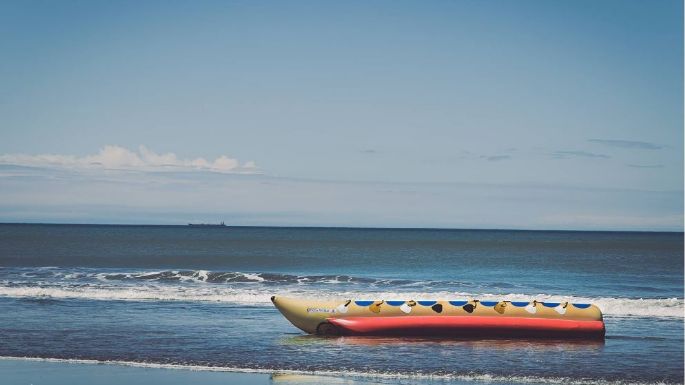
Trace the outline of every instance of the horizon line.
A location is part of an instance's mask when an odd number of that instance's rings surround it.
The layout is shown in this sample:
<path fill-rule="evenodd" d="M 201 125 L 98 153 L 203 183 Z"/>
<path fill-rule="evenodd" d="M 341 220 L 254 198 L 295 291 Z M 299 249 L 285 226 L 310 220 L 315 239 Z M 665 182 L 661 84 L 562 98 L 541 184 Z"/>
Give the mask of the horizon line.
<path fill-rule="evenodd" d="M 139 224 L 129 223 L 71 223 L 49 222 L 0 222 L 0 226 L 7 225 L 36 225 L 59 226 L 110 226 L 133 227 L 179 227 L 210 228 L 257 228 L 280 229 L 331 229 L 352 230 L 356 229 L 363 230 L 426 230 L 449 231 L 509 231 L 532 232 L 593 232 L 616 233 L 666 233 L 685 234 L 685 229 L 681 230 L 609 230 L 555 229 L 508 228 L 460 228 L 438 227 L 389 227 L 365 226 L 321 225 L 320 226 L 308 225 L 221 225 L 217 223 L 206 223 L 210 226 L 189 226 L 191 223 L 181 224 L 161 224 L 143 223 Z"/>

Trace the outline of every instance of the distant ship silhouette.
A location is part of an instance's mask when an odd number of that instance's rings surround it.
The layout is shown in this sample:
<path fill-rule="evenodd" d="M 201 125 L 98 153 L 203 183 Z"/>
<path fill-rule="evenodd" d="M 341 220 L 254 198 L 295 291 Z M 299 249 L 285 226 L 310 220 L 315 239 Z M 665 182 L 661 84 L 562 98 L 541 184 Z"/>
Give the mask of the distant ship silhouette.
<path fill-rule="evenodd" d="M 218 224 L 206 223 L 188 223 L 188 226 L 197 227 L 226 227 L 224 221 L 223 221 Z"/>

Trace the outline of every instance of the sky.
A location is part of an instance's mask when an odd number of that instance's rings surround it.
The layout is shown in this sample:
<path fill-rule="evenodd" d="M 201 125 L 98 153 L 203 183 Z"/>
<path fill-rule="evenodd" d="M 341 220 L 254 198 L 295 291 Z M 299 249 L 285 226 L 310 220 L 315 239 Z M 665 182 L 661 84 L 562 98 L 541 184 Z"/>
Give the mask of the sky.
<path fill-rule="evenodd" d="M 1 1 L 0 6 L 0 222 L 179 224 L 223 221 L 235 225 L 416 227 L 683 231 L 683 2 L 674 0 L 482 1 L 98 1 Z"/>

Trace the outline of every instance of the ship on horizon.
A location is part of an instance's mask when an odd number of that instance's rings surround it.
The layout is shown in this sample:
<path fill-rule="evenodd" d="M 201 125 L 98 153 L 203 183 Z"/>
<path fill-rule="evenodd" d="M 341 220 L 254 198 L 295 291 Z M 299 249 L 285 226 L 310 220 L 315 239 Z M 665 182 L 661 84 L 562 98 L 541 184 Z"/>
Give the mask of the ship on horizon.
<path fill-rule="evenodd" d="M 221 222 L 217 224 L 215 223 L 188 223 L 188 226 L 197 227 L 226 227 L 226 226 L 223 220 Z"/>

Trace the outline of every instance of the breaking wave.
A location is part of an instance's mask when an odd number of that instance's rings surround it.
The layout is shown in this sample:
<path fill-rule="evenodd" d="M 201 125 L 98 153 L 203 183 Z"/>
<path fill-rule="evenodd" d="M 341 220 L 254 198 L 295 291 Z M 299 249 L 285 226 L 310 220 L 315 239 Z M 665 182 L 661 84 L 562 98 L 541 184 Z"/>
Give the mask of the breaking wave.
<path fill-rule="evenodd" d="M 126 301 L 178 301 L 231 303 L 256 306 L 268 306 L 272 295 L 349 299 L 459 299 L 476 298 L 486 300 L 533 300 L 553 302 L 594 303 L 608 316 L 624 317 L 674 317 L 685 318 L 683 298 L 634 298 L 566 296 L 533 291 L 502 283 L 479 284 L 460 281 L 436 281 L 356 277 L 345 275 L 299 275 L 258 272 L 229 272 L 197 270 L 124 271 L 110 269 L 42 267 L 38 268 L 0 268 L 0 297 L 43 299 L 121 300 Z"/>
<path fill-rule="evenodd" d="M 297 275 L 274 273 L 217 272 L 205 270 L 165 270 L 161 271 L 111 272 L 89 271 L 93 269 L 81 269 L 77 271 L 66 270 L 51 268 L 27 269 L 16 269 L 23 270 L 18 276 L 25 278 L 52 278 L 68 280 L 83 279 L 95 279 L 103 281 L 185 282 L 224 283 L 243 283 L 280 284 L 311 284 L 322 283 L 326 284 L 347 283 L 374 284 L 403 285 L 410 285 L 418 281 L 399 279 L 379 279 L 359 277 L 354 277 L 346 275 Z"/>
<path fill-rule="evenodd" d="M 86 285 L 57 287 L 33 286 L 13 286 L 1 285 L 0 290 L 0 297 L 39 299 L 72 299 L 134 301 L 177 301 L 230 303 L 255 306 L 270 306 L 270 297 L 275 294 L 286 296 L 328 298 L 399 299 L 457 299 L 476 298 L 486 300 L 532 300 L 554 302 L 567 301 L 575 303 L 593 303 L 600 307 L 605 315 L 621 317 L 684 317 L 684 302 L 682 298 L 646 299 L 559 296 L 542 294 L 532 295 L 511 293 L 503 295 L 499 294 L 455 292 L 367 292 L 343 291 L 339 292 L 301 289 L 297 290 L 267 290 L 260 288 L 192 287 L 158 285 L 107 287 Z"/>

